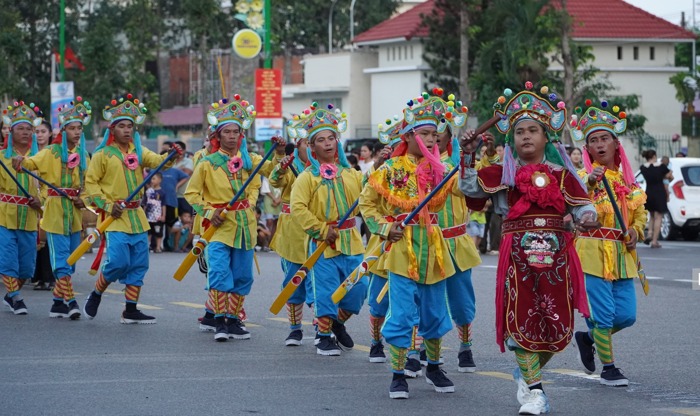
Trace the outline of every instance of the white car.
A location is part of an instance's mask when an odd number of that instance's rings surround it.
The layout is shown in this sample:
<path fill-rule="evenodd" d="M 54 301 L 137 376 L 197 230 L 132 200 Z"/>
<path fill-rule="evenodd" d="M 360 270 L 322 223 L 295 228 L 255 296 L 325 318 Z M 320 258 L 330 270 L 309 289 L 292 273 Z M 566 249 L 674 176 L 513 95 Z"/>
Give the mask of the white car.
<path fill-rule="evenodd" d="M 663 216 L 660 233 L 660 238 L 665 240 L 674 238 L 679 234 L 686 240 L 691 241 L 696 240 L 700 232 L 700 158 L 670 158 L 670 168 L 674 178 L 669 185 L 669 193 L 668 212 Z M 635 177 L 643 190 L 647 187 L 641 172 L 637 171 Z"/>

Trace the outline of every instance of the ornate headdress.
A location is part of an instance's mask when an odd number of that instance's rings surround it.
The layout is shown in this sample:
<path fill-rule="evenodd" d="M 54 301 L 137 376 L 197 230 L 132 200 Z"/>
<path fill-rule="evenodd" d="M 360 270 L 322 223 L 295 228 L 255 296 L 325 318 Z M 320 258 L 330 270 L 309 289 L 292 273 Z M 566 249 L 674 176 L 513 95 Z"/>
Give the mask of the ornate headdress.
<path fill-rule="evenodd" d="M 556 93 L 550 91 L 547 86 L 542 86 L 540 90 L 541 96 L 531 91 L 535 86 L 529 80 L 525 84 L 525 90 L 513 95 L 512 89 L 506 89 L 494 105 L 494 115 L 500 116 L 501 120 L 495 125 L 500 132 L 506 135 L 504 153 L 502 183 L 510 187 L 515 186 L 515 167 L 514 153 L 509 144 L 513 140 L 512 131 L 521 121 L 529 120 L 537 122 L 543 126 L 548 139 L 545 149 L 545 159 L 566 168 L 571 172 L 585 191 L 586 187 L 580 179 L 573 164 L 569 158 L 564 147 L 559 141 L 558 133 L 564 128 L 566 120 L 566 104 L 560 100 Z"/>
<path fill-rule="evenodd" d="M 143 103 L 136 99 L 129 93 L 124 97 L 120 97 L 112 100 L 108 106 L 103 110 L 103 118 L 110 123 L 110 127 L 105 131 L 102 142 L 96 147 L 95 152 L 108 145 L 112 144 L 114 140 L 111 127 L 121 120 L 126 120 L 131 121 L 134 125 L 141 124 L 145 121 L 148 110 Z M 134 131 L 133 141 L 139 164 L 142 164 L 142 149 L 139 131 Z"/>
<path fill-rule="evenodd" d="M 247 141 L 243 131 L 251 127 L 257 114 L 254 107 L 247 100 L 241 100 L 240 94 L 234 94 L 234 99 L 230 102 L 226 97 L 216 102 L 211 104 L 210 110 L 207 114 L 207 120 L 213 130 L 217 133 L 225 126 L 231 124 L 235 124 L 239 126 L 242 134 L 239 149 L 243 163 L 243 168 L 247 170 L 252 169 L 252 161 L 248 152 L 247 145 Z"/>
<path fill-rule="evenodd" d="M 62 130 L 55 143 L 61 145 L 61 159 L 63 163 L 68 163 L 68 152 L 66 132 L 64 127 L 73 122 L 80 122 L 83 126 L 90 123 L 92 111 L 89 102 L 83 102 L 82 97 L 78 96 L 75 101 L 71 101 L 69 105 L 58 108 L 58 118 L 59 124 Z M 85 136 L 82 132 L 78 148 L 78 152 L 80 159 L 80 169 L 84 170 L 87 169 L 87 162 L 85 142 Z"/>
<path fill-rule="evenodd" d="M 33 103 L 27 105 L 22 101 L 16 101 L 11 105 L 6 108 L 8 109 L 3 110 L 3 123 L 11 128 L 19 124 L 24 123 L 30 124 L 33 127 L 37 127 L 43 122 L 43 114 L 39 108 Z M 6 149 L 5 155 L 7 158 L 11 158 L 13 149 L 12 138 L 12 133 L 11 129 L 8 138 L 4 145 Z M 30 151 L 30 155 L 35 155 L 38 151 L 36 136 L 33 132 Z"/>
<path fill-rule="evenodd" d="M 337 144 L 337 152 L 338 164 L 349 169 L 350 165 L 340 142 L 340 135 L 347 130 L 347 115 L 331 104 L 327 104 L 327 109 L 319 108 L 318 102 L 313 102 L 310 107 L 304 110 L 297 120 L 293 120 L 287 127 L 287 133 L 295 142 L 301 139 L 308 139 L 311 143 L 315 135 L 322 131 L 332 131 L 336 133 Z M 310 146 L 307 150 L 308 159 L 314 175 L 320 174 L 320 164 L 313 155 Z"/>
<path fill-rule="evenodd" d="M 587 108 L 584 112 L 581 107 L 575 107 L 575 113 L 571 117 L 571 135 L 573 139 L 579 142 L 585 140 L 586 144 L 590 134 L 599 131 L 604 131 L 609 132 L 616 140 L 620 134 L 624 133 L 627 127 L 627 115 L 625 111 L 620 111 L 619 106 L 615 105 L 612 108 L 612 113 L 606 110 L 610 106 L 606 100 L 602 100 L 600 104 L 600 108 L 592 105 L 593 103 L 591 99 L 587 99 L 584 104 Z M 615 161 L 616 165 L 621 167 L 625 183 L 629 186 L 635 183 L 634 174 L 625 152 L 622 144 L 620 143 Z M 585 168 L 589 174 L 592 170 L 591 158 L 588 150 L 584 148 L 582 154 Z"/>

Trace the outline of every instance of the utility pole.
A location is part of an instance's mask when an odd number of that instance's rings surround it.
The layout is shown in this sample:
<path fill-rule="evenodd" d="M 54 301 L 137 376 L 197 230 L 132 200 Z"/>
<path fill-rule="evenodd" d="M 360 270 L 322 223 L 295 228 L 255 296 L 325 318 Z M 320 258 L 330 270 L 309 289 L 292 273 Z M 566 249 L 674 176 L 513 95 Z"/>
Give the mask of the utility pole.
<path fill-rule="evenodd" d="M 265 29 L 264 36 L 264 52 L 265 56 L 264 61 L 264 69 L 272 69 L 271 39 L 271 0 L 264 0 L 264 25 Z"/>
<path fill-rule="evenodd" d="M 337 1 L 338 0 L 332 0 L 330 9 L 329 13 L 328 34 L 328 53 L 331 54 L 333 53 L 332 44 L 332 39 L 333 17 L 333 13 L 334 7 Z"/>
<path fill-rule="evenodd" d="M 65 81 L 65 0 L 60 0 L 60 12 L 59 35 L 59 71 L 60 81 Z"/>
<path fill-rule="evenodd" d="M 356 1 L 357 0 L 353 0 L 351 1 L 350 10 L 350 47 L 352 52 L 354 49 L 354 45 L 353 41 L 354 35 L 354 8 Z"/>

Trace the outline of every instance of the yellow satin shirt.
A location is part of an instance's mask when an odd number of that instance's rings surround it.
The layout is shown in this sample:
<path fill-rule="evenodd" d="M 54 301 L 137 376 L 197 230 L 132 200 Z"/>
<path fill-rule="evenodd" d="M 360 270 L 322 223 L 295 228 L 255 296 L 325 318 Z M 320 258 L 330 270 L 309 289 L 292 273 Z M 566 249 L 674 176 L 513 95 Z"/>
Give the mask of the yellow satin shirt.
<path fill-rule="evenodd" d="M 306 234 L 299 224 L 291 218 L 291 214 L 282 212 L 279 217 L 276 230 L 270 245 L 281 257 L 288 261 L 299 264 L 303 264 L 307 257 L 305 247 L 301 242 L 306 241 Z M 291 200 L 291 193 L 296 177 L 293 173 L 291 168 L 282 171 L 279 164 L 273 170 L 269 177 L 270 186 L 277 188 L 282 190 L 281 199 L 283 204 L 289 204 Z"/>
<path fill-rule="evenodd" d="M 18 205 L 4 202 L 0 202 L 0 225 L 9 230 L 38 231 L 39 212 L 26 205 Z M 19 172 L 15 172 L 12 166 L 12 160 L 5 158 L 5 149 L 0 152 L 0 159 L 4 164 L 17 179 L 25 190 L 34 198 L 39 198 L 39 192 L 38 187 L 34 179 L 26 173 Z M 5 170 L 0 168 L 0 193 L 8 195 L 25 196 L 18 188 L 15 182 L 10 178 Z M 20 155 L 13 149 L 12 158 Z"/>

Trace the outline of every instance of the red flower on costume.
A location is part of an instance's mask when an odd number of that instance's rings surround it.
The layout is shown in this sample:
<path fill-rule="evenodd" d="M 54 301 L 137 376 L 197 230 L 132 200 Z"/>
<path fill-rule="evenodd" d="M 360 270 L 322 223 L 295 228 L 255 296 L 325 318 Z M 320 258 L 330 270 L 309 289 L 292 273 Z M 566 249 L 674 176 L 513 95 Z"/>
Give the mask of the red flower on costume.
<path fill-rule="evenodd" d="M 135 170 L 139 165 L 138 160 L 138 156 L 134 153 L 128 153 L 124 159 L 124 162 L 127 168 L 131 170 Z"/>
<path fill-rule="evenodd" d="M 232 156 L 234 157 L 231 157 L 227 165 L 229 172 L 233 174 L 237 173 L 241 168 L 243 164 L 243 162 L 241 158 L 237 156 Z"/>
<path fill-rule="evenodd" d="M 74 153 L 69 155 L 67 163 L 67 168 L 71 169 L 75 168 L 80 162 L 80 156 L 78 153 Z"/>
<path fill-rule="evenodd" d="M 322 164 L 320 167 L 320 173 L 323 179 L 333 180 L 336 176 L 338 171 L 337 166 L 334 164 Z"/>
<path fill-rule="evenodd" d="M 508 214 L 508 219 L 512 219 L 517 218 L 525 213 L 534 204 L 542 208 L 552 207 L 561 213 L 565 213 L 565 201 L 563 196 L 559 189 L 559 184 L 556 178 L 550 171 L 549 166 L 542 164 L 537 164 L 533 165 L 527 165 L 518 169 L 515 177 L 516 187 L 523 195 L 511 208 Z"/>

